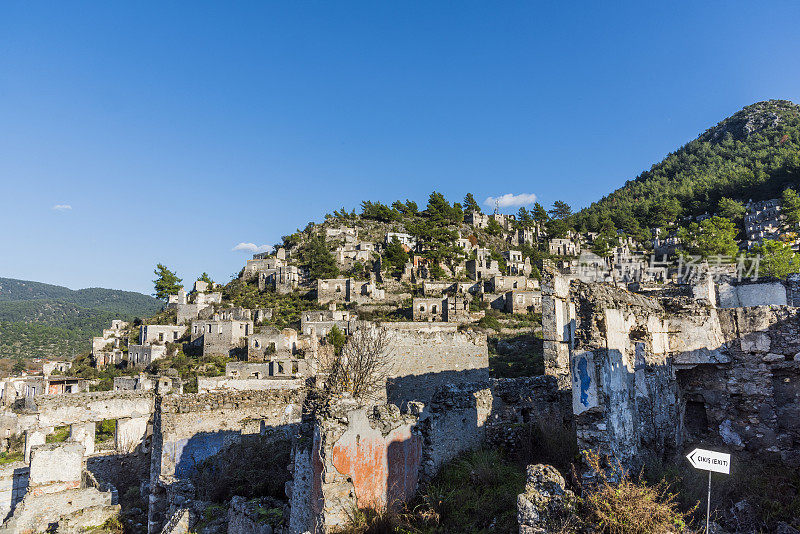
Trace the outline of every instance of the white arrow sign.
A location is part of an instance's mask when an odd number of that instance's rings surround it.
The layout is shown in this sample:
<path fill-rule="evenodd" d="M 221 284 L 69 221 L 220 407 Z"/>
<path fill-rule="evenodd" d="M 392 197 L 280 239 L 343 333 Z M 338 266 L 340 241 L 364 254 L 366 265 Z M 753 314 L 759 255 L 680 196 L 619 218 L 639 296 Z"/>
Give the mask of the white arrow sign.
<path fill-rule="evenodd" d="M 712 451 L 696 448 L 686 456 L 694 468 L 726 474 L 730 473 L 730 454 Z"/>

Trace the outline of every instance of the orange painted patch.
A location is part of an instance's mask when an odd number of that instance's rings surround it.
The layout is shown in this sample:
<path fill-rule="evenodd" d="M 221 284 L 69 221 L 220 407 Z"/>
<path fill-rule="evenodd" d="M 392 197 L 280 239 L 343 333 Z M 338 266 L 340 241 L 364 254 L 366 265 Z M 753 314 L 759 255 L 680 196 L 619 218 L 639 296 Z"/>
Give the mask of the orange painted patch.
<path fill-rule="evenodd" d="M 359 507 L 383 508 L 387 505 L 394 505 L 407 501 L 416 491 L 417 480 L 421 459 L 421 438 L 412 434 L 408 428 L 401 428 L 393 431 L 384 438 L 379 431 L 375 430 L 361 434 L 346 434 L 334 445 L 332 463 L 339 472 L 350 477 L 353 483 Z"/>

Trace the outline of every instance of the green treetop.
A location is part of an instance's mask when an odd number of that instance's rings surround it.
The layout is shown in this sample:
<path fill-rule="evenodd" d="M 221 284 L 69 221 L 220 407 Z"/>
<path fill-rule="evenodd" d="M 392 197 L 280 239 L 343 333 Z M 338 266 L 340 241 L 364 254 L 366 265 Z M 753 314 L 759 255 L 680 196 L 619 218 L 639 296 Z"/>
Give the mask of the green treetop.
<path fill-rule="evenodd" d="M 786 275 L 800 272 L 800 256 L 792 250 L 788 244 L 778 240 L 765 240 L 761 246 L 754 248 L 753 252 L 760 256 L 759 269 L 759 275 L 770 276 L 781 278 L 788 276 Z"/>
<path fill-rule="evenodd" d="M 465 212 L 469 212 L 474 211 L 481 213 L 481 209 L 479 205 L 476 201 L 474 197 L 471 193 L 467 193 L 464 199 L 463 207 Z"/>
<path fill-rule="evenodd" d="M 182 287 L 181 283 L 182 279 L 178 278 L 175 272 L 171 271 L 164 265 L 159 263 L 154 271 L 156 278 L 153 282 L 155 290 L 153 294 L 155 297 L 163 300 L 167 300 L 169 295 L 176 294 Z"/>
<path fill-rule="evenodd" d="M 691 223 L 688 227 L 679 229 L 678 236 L 684 244 L 686 253 L 693 255 L 698 255 L 705 259 L 714 256 L 735 257 L 739 249 L 736 241 L 737 229 L 733 222 L 723 217 L 715 216 L 704 220 L 700 223 Z"/>

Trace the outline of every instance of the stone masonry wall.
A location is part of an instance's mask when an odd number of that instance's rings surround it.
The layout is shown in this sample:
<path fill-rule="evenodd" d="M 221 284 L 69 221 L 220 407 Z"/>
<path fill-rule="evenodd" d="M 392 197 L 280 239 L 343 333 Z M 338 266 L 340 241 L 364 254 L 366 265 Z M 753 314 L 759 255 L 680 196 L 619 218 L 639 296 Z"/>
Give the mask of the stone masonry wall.
<path fill-rule="evenodd" d="M 150 470 L 150 481 L 149 532 L 157 532 L 165 520 L 192 494 L 186 494 L 187 482 L 193 473 L 195 465 L 216 454 L 229 445 L 241 441 L 245 435 L 260 435 L 272 439 L 290 439 L 295 425 L 300 422 L 300 414 L 305 392 L 301 390 L 231 391 L 176 395 L 167 395 L 161 398 L 155 417 Z"/>
<path fill-rule="evenodd" d="M 737 459 L 773 457 L 793 467 L 800 465 L 800 433 L 796 423 L 800 408 L 800 310 L 784 306 L 763 306 L 722 309 L 684 297 L 646 297 L 604 284 L 572 283 L 567 304 L 575 307 L 569 345 L 572 394 L 579 447 L 612 456 L 627 468 L 640 468 L 644 458 L 674 459 L 699 443 L 736 454 Z"/>

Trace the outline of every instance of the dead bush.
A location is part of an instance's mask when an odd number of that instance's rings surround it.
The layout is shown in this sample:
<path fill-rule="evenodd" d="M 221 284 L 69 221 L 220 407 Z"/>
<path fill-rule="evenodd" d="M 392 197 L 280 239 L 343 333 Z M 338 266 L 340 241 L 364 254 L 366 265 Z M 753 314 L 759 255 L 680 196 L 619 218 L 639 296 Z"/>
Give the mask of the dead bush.
<path fill-rule="evenodd" d="M 391 366 L 386 354 L 390 341 L 390 336 L 386 328 L 361 326 L 349 338 L 340 351 L 335 351 L 329 355 L 326 361 L 321 362 L 322 373 L 325 377 L 325 390 L 328 394 L 337 395 L 348 394 L 354 398 L 366 399 L 373 397 L 385 387 L 386 379 L 391 371 Z"/>

